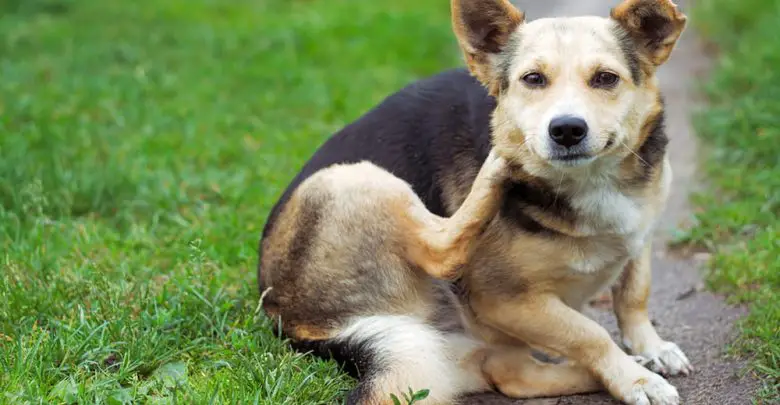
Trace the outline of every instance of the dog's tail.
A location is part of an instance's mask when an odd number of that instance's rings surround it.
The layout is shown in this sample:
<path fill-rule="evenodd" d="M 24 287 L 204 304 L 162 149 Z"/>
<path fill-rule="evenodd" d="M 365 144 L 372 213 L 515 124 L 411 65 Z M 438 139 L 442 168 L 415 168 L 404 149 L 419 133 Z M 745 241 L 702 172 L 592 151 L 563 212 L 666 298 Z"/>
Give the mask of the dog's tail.
<path fill-rule="evenodd" d="M 357 318 L 341 331 L 336 338 L 325 341 L 294 342 L 293 346 L 300 351 L 310 351 L 320 356 L 334 358 L 351 374 L 359 379 L 359 385 L 348 395 L 347 404 L 374 405 L 393 404 L 392 393 L 405 405 L 404 394 L 428 390 L 428 397 L 419 404 L 453 404 L 463 394 L 488 390 L 489 386 L 482 374 L 481 344 L 460 333 L 441 332 L 422 320 L 411 316 L 381 315 Z"/>

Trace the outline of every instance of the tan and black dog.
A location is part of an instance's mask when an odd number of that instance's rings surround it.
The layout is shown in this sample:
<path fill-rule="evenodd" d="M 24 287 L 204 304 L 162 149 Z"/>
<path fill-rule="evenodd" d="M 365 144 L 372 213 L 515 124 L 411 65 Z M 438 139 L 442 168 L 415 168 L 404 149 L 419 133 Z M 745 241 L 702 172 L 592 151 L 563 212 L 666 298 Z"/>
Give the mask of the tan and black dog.
<path fill-rule="evenodd" d="M 361 378 L 347 402 L 357 404 L 387 404 L 391 394 L 429 388 L 428 404 L 450 404 L 466 393 L 493 390 L 518 398 L 561 395 L 606 390 L 627 404 L 679 404 L 678 391 L 660 375 L 689 374 L 692 366 L 678 346 L 659 337 L 648 317 L 651 235 L 666 198 L 671 179 L 663 122 L 663 104 L 654 73 L 668 58 L 687 21 L 671 0 L 625 0 L 607 17 L 553 18 L 524 22 L 524 15 L 506 0 L 452 0 L 453 28 L 470 70 L 453 70 L 413 83 L 331 137 L 311 158 L 274 207 L 262 236 L 259 277 L 264 309 L 296 347 L 339 359 Z M 627 354 L 612 340 L 606 330 L 579 312 L 586 301 L 612 284 L 614 305 Z M 561 364 L 540 363 L 530 355 L 531 347 L 567 358 Z"/>

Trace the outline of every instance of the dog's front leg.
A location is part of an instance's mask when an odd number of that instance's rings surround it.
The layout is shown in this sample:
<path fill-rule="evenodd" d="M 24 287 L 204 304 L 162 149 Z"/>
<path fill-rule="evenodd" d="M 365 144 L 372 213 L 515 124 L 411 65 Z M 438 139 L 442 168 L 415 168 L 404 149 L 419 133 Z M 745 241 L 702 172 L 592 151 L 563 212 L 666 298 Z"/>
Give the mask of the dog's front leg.
<path fill-rule="evenodd" d="M 639 257 L 629 262 L 619 280 L 612 289 L 615 312 L 621 332 L 624 345 L 642 363 L 654 371 L 667 375 L 689 374 L 693 369 L 687 357 L 675 343 L 666 341 L 660 338 L 648 316 L 648 300 L 650 292 L 651 278 L 651 248 L 649 242 Z"/>
<path fill-rule="evenodd" d="M 507 302 L 505 297 L 493 297 L 475 302 L 472 309 L 479 314 L 480 322 L 530 344 L 551 350 L 564 356 L 582 366 L 594 374 L 613 396 L 629 405 L 670 405 L 679 403 L 678 391 L 662 377 L 639 365 L 614 342 L 607 331 L 595 322 L 568 306 L 553 294 L 524 293 L 519 297 Z"/>
<path fill-rule="evenodd" d="M 503 199 L 506 182 L 509 177 L 509 168 L 505 160 L 492 151 L 478 173 L 464 202 L 450 218 L 439 217 L 431 213 L 420 204 L 409 208 L 406 217 L 411 223 L 403 227 L 408 257 L 430 275 L 436 278 L 451 280 L 459 276 L 461 270 L 469 259 L 477 242 L 478 237 L 496 215 Z"/>

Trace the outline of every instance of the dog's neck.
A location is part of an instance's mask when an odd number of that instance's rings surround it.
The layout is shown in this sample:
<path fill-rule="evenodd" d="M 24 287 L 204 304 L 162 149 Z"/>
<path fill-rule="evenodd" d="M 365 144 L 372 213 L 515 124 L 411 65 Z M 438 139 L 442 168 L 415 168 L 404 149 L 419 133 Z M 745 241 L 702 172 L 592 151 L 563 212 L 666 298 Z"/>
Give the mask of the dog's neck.
<path fill-rule="evenodd" d="M 659 195 L 665 193 L 669 182 L 654 176 L 669 176 L 664 172 L 663 155 L 655 168 L 658 172 L 646 180 L 637 179 L 637 166 L 644 170 L 647 163 L 637 153 L 619 158 L 608 157 L 585 167 L 545 171 L 542 176 L 518 166 L 513 166 L 507 204 L 517 204 L 513 214 L 526 216 L 545 227 L 569 236 L 584 237 L 602 234 L 629 234 L 641 231 L 645 225 L 648 207 L 654 204 Z M 641 172 L 643 178 L 648 177 Z"/>

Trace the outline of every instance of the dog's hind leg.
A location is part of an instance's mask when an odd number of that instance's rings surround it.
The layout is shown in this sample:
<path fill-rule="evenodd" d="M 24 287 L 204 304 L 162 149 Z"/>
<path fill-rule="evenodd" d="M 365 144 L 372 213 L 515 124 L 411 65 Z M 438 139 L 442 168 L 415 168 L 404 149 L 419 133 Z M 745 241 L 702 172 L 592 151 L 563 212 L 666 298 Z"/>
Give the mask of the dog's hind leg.
<path fill-rule="evenodd" d="M 473 250 L 477 238 L 497 214 L 502 200 L 509 169 L 505 161 L 492 151 L 481 168 L 464 202 L 450 218 L 443 218 L 430 213 L 421 203 L 401 208 L 398 215 L 408 221 L 400 230 L 406 234 L 407 257 L 433 277 L 441 279 L 453 279 L 459 277 L 459 271 L 468 260 Z"/>
<path fill-rule="evenodd" d="M 517 347 L 502 346 L 488 349 L 483 369 L 485 376 L 500 393 L 513 398 L 527 398 L 550 397 L 598 392 L 604 389 L 594 376 L 585 368 L 569 361 L 558 364 L 543 363 L 533 358 L 530 348 L 521 346 Z"/>

